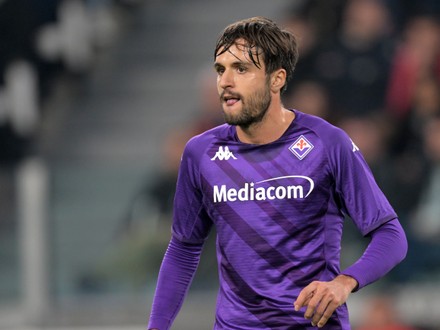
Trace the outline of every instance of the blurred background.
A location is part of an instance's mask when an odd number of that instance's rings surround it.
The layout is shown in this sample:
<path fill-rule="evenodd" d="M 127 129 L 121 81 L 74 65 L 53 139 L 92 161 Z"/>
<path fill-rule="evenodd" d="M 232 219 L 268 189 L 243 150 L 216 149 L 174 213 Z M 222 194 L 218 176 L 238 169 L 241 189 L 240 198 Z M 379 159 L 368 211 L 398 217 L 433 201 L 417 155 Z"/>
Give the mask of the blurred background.
<path fill-rule="evenodd" d="M 214 44 L 221 30 L 235 20 L 258 15 L 270 17 L 296 34 L 300 45 L 300 58 L 293 80 L 283 98 L 285 106 L 320 116 L 345 129 L 363 153 L 383 190 L 397 211 L 408 236 L 410 247 L 407 259 L 382 280 L 349 297 L 353 330 L 429 330 L 440 329 L 440 4 L 437 0 L 276 0 L 205 1 L 201 0 L 0 0 L 0 329 L 145 329 L 159 266 L 170 236 L 171 212 L 175 181 L 182 148 L 190 137 L 223 122 L 212 68 Z M 212 328 L 217 282 L 213 233 L 205 248 L 196 278 L 173 329 L 205 330 Z M 360 257 L 366 243 L 348 219 L 343 240 L 342 268 Z"/>

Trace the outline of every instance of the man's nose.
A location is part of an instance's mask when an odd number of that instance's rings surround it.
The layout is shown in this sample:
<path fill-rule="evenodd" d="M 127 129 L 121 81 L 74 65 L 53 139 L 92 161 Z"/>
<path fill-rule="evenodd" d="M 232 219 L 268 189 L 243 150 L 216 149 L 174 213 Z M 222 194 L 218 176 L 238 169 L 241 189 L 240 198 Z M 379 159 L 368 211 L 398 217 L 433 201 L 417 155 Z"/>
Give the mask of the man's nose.
<path fill-rule="evenodd" d="M 218 76 L 218 85 L 223 89 L 230 87 L 232 87 L 234 83 L 234 78 L 232 72 L 229 70 L 225 70 L 222 75 Z"/>

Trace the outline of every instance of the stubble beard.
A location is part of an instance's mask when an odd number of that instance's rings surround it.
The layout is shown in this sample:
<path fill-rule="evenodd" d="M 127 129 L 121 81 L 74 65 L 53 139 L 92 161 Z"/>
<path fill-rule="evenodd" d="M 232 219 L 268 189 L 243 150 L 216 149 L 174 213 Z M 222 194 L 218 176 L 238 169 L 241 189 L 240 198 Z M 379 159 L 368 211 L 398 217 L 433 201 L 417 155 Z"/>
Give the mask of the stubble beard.
<path fill-rule="evenodd" d="M 225 122 L 231 125 L 239 126 L 245 129 L 249 128 L 252 125 L 261 122 L 265 116 L 270 105 L 271 101 L 271 97 L 269 85 L 269 81 L 267 81 L 265 86 L 262 90 L 255 92 L 255 94 L 249 97 L 245 101 L 242 97 L 240 99 L 242 103 L 242 108 L 239 114 L 234 114 L 223 112 L 224 116 Z"/>

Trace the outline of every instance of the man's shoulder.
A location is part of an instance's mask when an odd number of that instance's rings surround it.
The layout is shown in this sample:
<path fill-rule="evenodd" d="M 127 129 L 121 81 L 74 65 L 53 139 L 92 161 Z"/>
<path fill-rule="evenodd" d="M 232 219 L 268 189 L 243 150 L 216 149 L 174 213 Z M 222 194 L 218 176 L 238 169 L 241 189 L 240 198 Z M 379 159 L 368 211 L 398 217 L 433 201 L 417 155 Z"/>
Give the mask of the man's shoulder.
<path fill-rule="evenodd" d="M 217 141 L 226 141 L 231 139 L 232 134 L 231 130 L 231 126 L 227 124 L 223 124 L 212 128 L 192 137 L 187 143 L 186 148 L 187 152 L 195 153 L 199 153 L 207 149 L 211 145 Z"/>
<path fill-rule="evenodd" d="M 299 119 L 299 124 L 304 127 L 308 129 L 318 136 L 325 144 L 334 142 L 346 138 L 345 132 L 340 128 L 334 125 L 323 118 L 308 114 L 299 112 L 297 112 Z"/>

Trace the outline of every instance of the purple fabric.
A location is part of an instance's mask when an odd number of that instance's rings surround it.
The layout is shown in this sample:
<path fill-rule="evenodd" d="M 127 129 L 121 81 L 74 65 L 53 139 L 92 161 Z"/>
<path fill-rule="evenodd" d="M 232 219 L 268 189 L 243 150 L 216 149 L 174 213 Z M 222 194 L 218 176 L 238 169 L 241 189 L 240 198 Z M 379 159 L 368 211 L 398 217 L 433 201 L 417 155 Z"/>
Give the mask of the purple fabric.
<path fill-rule="evenodd" d="M 160 272 L 148 329 L 157 329 L 164 330 L 169 329 L 173 321 L 181 307 L 189 286 L 191 282 L 198 264 L 202 247 L 202 244 L 194 245 L 183 243 L 176 239 L 172 238 L 167 249 Z M 357 280 L 359 285 L 356 290 L 360 289 L 382 277 L 405 257 L 408 247 L 406 237 L 402 227 L 397 219 L 393 219 L 379 227 L 371 233 L 371 241 L 363 255 L 357 262 L 342 272 L 342 274 L 351 276 Z"/>
<path fill-rule="evenodd" d="M 328 281 L 340 274 L 340 255 L 342 231 L 345 215 L 349 215 L 363 236 L 372 235 L 373 241 L 359 262 L 347 270 L 347 275 L 352 274 L 362 287 L 382 275 L 393 266 L 406 251 L 406 241 L 400 231 L 387 224 L 397 222 L 397 215 L 378 186 L 360 151 L 343 131 L 321 119 L 295 110 L 296 118 L 282 136 L 276 141 L 263 145 L 244 144 L 238 140 L 235 126 L 221 125 L 191 139 L 186 146 L 180 167 L 175 199 L 172 230 L 174 238 L 171 242 L 160 273 L 150 325 L 161 324 L 160 330 L 167 330 L 179 309 L 195 270 L 201 247 L 214 224 L 217 236 L 217 255 L 220 285 L 217 302 L 214 330 L 298 329 L 313 329 L 301 312 L 295 312 L 292 305 L 302 288 L 314 280 Z M 348 310 L 345 304 L 337 309 L 323 330 L 350 330 Z"/>
<path fill-rule="evenodd" d="M 356 290 L 360 289 L 384 276 L 405 257 L 408 249 L 407 239 L 402 227 L 396 218 L 382 225 L 371 233 L 371 241 L 361 258 L 355 263 L 342 272 L 342 274 L 351 276 L 358 281 L 358 286 Z"/>
<path fill-rule="evenodd" d="M 202 248 L 202 244 L 189 244 L 181 242 L 172 237 L 165 254 L 160 271 L 150 318 L 148 329 L 158 329 L 162 330 L 169 329 L 178 312 L 180 309 L 199 262 Z"/>

